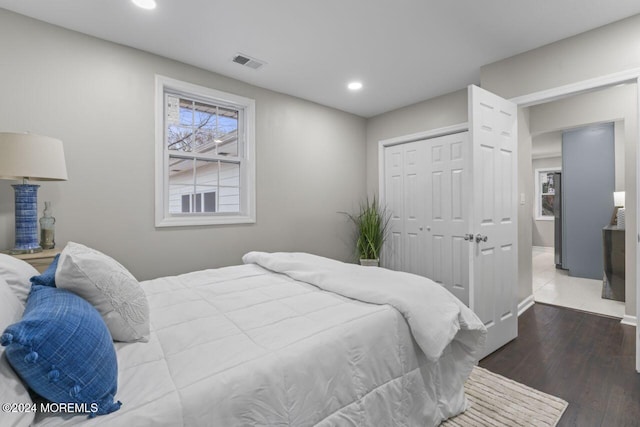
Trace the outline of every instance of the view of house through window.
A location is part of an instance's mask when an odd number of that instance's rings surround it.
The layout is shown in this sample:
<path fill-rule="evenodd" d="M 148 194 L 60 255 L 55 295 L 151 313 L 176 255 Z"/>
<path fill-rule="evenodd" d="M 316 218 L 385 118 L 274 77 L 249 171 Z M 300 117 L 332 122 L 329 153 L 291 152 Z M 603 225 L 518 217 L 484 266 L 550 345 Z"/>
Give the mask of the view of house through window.
<path fill-rule="evenodd" d="M 170 214 L 187 213 L 240 212 L 240 168 L 238 131 L 239 113 L 237 109 L 226 108 L 168 93 L 166 97 L 167 113 L 167 147 L 169 151 L 169 210 Z M 213 160 L 213 156 L 224 156 L 225 160 Z"/>

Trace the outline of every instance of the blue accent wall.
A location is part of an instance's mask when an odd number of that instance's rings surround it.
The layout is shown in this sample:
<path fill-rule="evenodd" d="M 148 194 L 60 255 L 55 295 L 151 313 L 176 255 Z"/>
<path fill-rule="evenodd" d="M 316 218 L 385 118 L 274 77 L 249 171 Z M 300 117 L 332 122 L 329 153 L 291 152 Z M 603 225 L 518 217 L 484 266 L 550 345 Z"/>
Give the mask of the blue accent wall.
<path fill-rule="evenodd" d="M 615 183 L 614 124 L 609 123 L 584 127 L 563 132 L 562 142 L 563 198 L 563 235 L 564 267 L 568 269 L 571 276 L 602 280 L 603 272 L 602 228 L 609 224 L 613 210 L 613 195 Z"/>

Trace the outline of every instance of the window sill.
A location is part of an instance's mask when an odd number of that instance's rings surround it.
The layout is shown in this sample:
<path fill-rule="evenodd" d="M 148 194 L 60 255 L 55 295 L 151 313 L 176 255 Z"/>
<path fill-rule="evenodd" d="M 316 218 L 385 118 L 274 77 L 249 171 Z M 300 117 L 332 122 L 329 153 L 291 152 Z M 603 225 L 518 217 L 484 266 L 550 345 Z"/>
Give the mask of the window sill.
<path fill-rule="evenodd" d="M 173 217 L 157 219 L 155 224 L 156 228 L 165 227 L 177 227 L 200 226 L 222 225 L 245 224 L 251 224 L 256 222 L 255 217 L 243 215 L 227 215 L 223 216 L 205 216 L 183 217 Z"/>

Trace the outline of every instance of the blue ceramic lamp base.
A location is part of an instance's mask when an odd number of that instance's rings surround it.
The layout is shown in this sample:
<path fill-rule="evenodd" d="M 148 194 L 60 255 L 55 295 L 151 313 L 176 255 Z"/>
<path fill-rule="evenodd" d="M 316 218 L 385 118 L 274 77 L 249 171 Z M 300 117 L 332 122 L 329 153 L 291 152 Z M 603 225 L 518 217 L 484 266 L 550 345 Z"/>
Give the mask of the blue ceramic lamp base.
<path fill-rule="evenodd" d="M 37 192 L 40 185 L 24 184 L 11 185 L 15 191 L 15 246 L 10 252 L 14 254 L 42 252 L 42 249 L 39 244 L 38 237 L 37 204 Z"/>

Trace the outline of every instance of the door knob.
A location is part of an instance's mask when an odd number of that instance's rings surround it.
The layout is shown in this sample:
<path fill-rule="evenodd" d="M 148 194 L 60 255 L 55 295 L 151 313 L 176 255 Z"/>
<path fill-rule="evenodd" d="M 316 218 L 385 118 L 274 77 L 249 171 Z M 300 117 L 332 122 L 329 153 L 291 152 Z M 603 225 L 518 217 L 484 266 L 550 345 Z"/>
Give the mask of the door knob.
<path fill-rule="evenodd" d="M 472 242 L 474 238 L 474 235 L 472 233 L 468 233 L 463 236 L 464 240 L 467 241 Z"/>
<path fill-rule="evenodd" d="M 475 237 L 476 242 L 478 243 L 483 242 L 487 242 L 488 238 L 487 236 L 482 236 L 481 234 L 477 234 Z"/>

